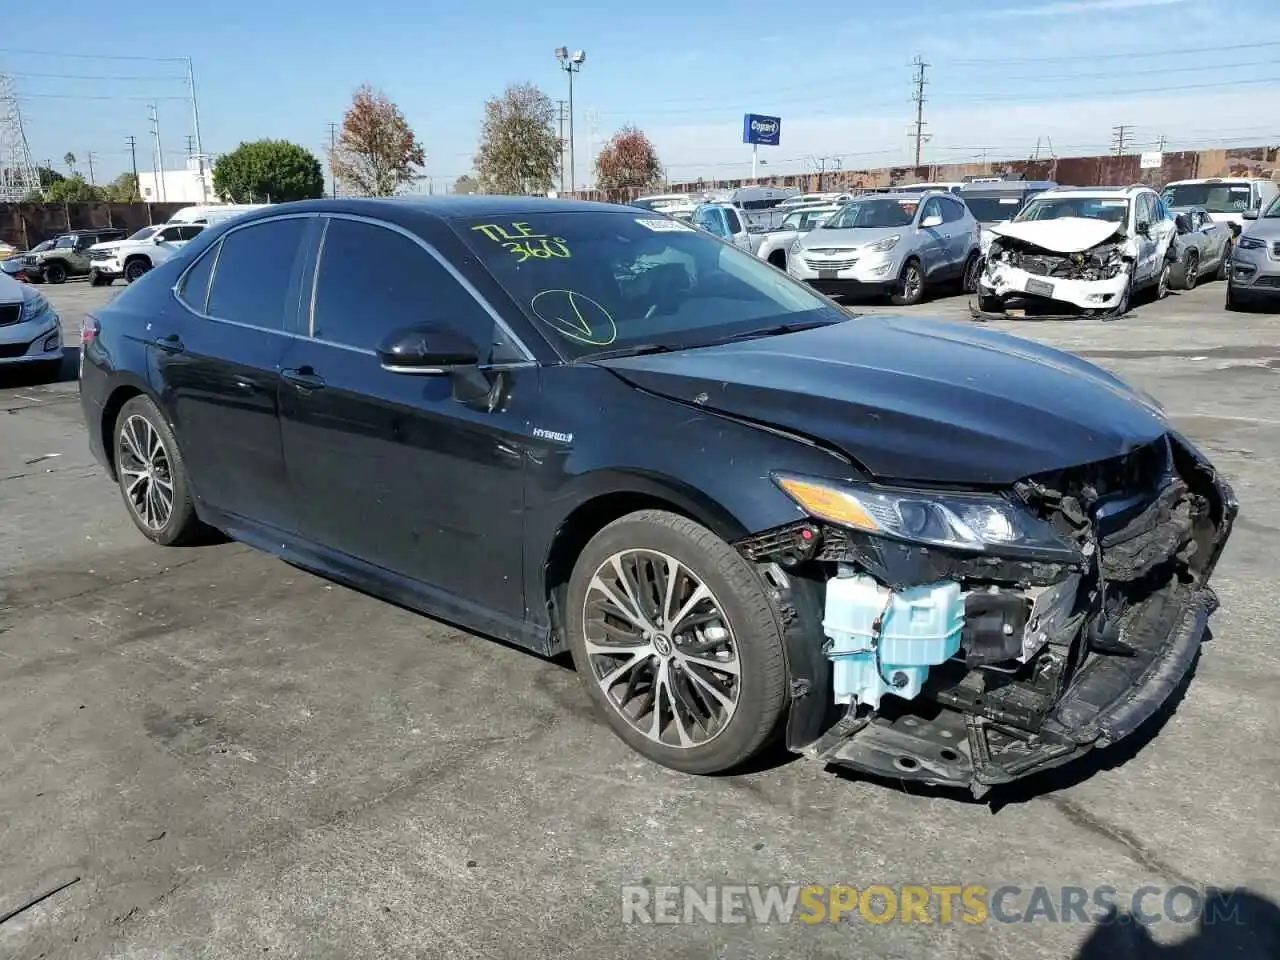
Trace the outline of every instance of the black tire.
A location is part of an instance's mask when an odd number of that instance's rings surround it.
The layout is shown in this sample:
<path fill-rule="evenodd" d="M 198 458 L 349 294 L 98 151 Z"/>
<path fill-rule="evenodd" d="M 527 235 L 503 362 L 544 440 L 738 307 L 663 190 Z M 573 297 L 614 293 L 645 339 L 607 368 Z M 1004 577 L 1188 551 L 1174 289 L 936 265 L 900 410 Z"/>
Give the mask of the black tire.
<path fill-rule="evenodd" d="M 1152 296 L 1155 301 L 1162 300 L 1168 296 L 1170 285 L 1170 280 L 1172 273 L 1172 263 L 1167 260 L 1162 264 Z"/>
<path fill-rule="evenodd" d="M 127 283 L 131 284 L 135 282 L 151 269 L 151 265 L 144 259 L 138 258 L 125 263 L 123 276 Z"/>
<path fill-rule="evenodd" d="M 1215 274 L 1215 279 L 1222 281 L 1227 281 L 1229 277 L 1230 263 L 1234 245 L 1233 240 L 1226 243 L 1221 261 Z"/>
<path fill-rule="evenodd" d="M 1197 251 L 1191 250 L 1187 254 L 1182 270 L 1181 289 L 1188 291 L 1194 290 L 1198 283 L 1199 269 L 1199 255 Z"/>
<path fill-rule="evenodd" d="M 988 296 L 979 294 L 978 299 L 978 308 L 981 312 L 988 313 L 999 313 L 1003 312 L 1003 303 L 1000 297 L 992 295 Z"/>
<path fill-rule="evenodd" d="M 769 255 L 768 260 L 769 263 L 782 270 L 786 270 L 786 252 L 782 250 L 776 250 Z"/>
<path fill-rule="evenodd" d="M 903 266 L 896 291 L 890 295 L 890 302 L 897 306 L 913 306 L 922 302 L 925 297 L 925 283 L 923 270 L 919 261 L 914 257 L 910 257 Z"/>
<path fill-rule="evenodd" d="M 196 515 L 189 477 L 175 437 L 161 412 L 149 397 L 140 394 L 127 401 L 121 409 L 112 428 L 112 440 L 118 484 L 128 513 L 144 536 L 160 545 L 176 546 L 196 542 L 208 531 Z M 131 431 L 136 446 L 143 433 L 133 424 L 136 419 L 144 420 L 159 439 L 164 460 L 163 470 L 158 458 L 152 460 L 153 471 L 171 484 L 171 507 L 164 523 L 148 523 L 130 491 L 130 486 L 136 478 L 126 471 L 135 464 L 124 432 Z"/>
<path fill-rule="evenodd" d="M 971 253 L 965 265 L 961 281 L 962 292 L 966 294 L 976 292 L 978 285 L 978 281 L 983 260 L 977 251 Z"/>
<path fill-rule="evenodd" d="M 1247 302 L 1236 293 L 1232 284 L 1228 280 L 1226 289 L 1225 306 L 1225 310 L 1233 312 L 1243 312 L 1247 310 L 1248 306 Z"/>
<path fill-rule="evenodd" d="M 58 261 L 52 261 L 44 265 L 43 272 L 43 276 L 44 280 L 51 284 L 61 284 L 65 282 L 68 276 L 68 272 L 64 264 Z"/>
<path fill-rule="evenodd" d="M 1134 289 L 1133 275 L 1131 271 L 1126 287 L 1122 292 L 1119 300 L 1116 305 L 1103 315 L 1105 320 L 1112 320 L 1117 319 L 1127 314 L 1132 304 Z"/>
<path fill-rule="evenodd" d="M 102 286 L 107 282 L 97 270 L 91 270 L 89 274 L 89 281 L 90 285 L 95 287 Z"/>
<path fill-rule="evenodd" d="M 45 383 L 58 382 L 60 378 L 63 364 L 63 360 L 60 358 L 56 360 L 44 360 L 36 362 L 30 364 L 32 374 L 36 382 Z"/>
<path fill-rule="evenodd" d="M 661 765 L 692 774 L 719 774 L 740 766 L 763 750 L 779 727 L 787 701 L 788 684 L 780 623 L 760 578 L 751 564 L 717 535 L 694 521 L 662 510 L 644 510 L 627 515 L 603 528 L 588 544 L 577 561 L 568 586 L 565 609 L 566 637 L 577 669 L 590 697 L 617 735 L 640 754 Z M 661 553 L 679 562 L 710 590 L 717 615 L 713 622 L 728 628 L 737 664 L 736 706 L 726 723 L 708 741 L 685 747 L 653 740 L 632 723 L 598 682 L 596 668 L 587 652 L 587 602 L 590 585 L 598 570 L 614 556 L 627 551 Z M 635 671 L 624 675 L 632 683 L 648 684 L 659 658 L 654 654 L 637 659 Z M 681 652 L 683 632 L 666 640 L 667 659 L 675 679 L 683 677 L 675 658 Z M 661 613 L 657 602 L 645 614 L 657 624 Z M 684 688 L 702 691 L 689 680 L 683 680 Z M 671 734 L 675 724 L 669 723 L 661 734 Z M 674 706 L 668 687 L 667 706 Z"/>

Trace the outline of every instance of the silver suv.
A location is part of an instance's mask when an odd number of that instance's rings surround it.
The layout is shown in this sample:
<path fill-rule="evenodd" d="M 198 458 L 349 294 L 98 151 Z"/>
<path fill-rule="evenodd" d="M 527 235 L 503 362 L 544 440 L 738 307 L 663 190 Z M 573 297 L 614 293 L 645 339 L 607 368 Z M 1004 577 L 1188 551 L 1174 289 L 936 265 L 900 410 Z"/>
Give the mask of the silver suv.
<path fill-rule="evenodd" d="M 1231 311 L 1267 301 L 1273 304 L 1280 302 L 1280 196 L 1276 196 L 1260 215 L 1252 210 L 1244 214 L 1246 224 L 1232 251 L 1226 294 L 1226 307 Z"/>
<path fill-rule="evenodd" d="M 827 294 L 887 294 L 897 306 L 919 303 L 938 285 L 959 280 L 966 292 L 974 289 L 979 265 L 979 225 L 961 199 L 947 192 L 932 191 L 921 194 L 892 192 L 871 195 L 848 202 L 820 226 L 795 241 L 787 255 L 787 273 Z"/>

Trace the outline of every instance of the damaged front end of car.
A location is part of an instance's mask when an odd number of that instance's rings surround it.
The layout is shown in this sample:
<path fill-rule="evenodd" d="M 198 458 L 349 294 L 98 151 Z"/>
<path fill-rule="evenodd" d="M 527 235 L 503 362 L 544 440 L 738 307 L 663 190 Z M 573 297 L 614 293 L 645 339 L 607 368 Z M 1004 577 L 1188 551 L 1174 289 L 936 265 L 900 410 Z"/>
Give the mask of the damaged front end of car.
<path fill-rule="evenodd" d="M 1130 282 L 1138 252 L 1134 242 L 1120 234 L 1085 250 L 1059 252 L 1013 236 L 995 236 L 990 244 L 978 286 L 978 304 L 970 308 L 974 319 L 1026 318 L 1033 319 L 1075 319 L 1104 316 L 1119 316 L 1128 309 Z"/>
<path fill-rule="evenodd" d="M 811 758 L 875 775 L 969 789 L 979 798 L 993 787 L 1060 764 L 1126 737 L 1163 704 L 1191 668 L 1217 600 L 1208 583 L 1239 509 L 1233 490 L 1190 444 L 1172 432 L 1117 459 L 1026 478 L 1007 490 L 986 493 L 843 484 L 794 476 L 774 477 L 810 518 L 743 539 L 736 547 L 759 565 L 782 615 L 792 685 L 787 747 Z"/>

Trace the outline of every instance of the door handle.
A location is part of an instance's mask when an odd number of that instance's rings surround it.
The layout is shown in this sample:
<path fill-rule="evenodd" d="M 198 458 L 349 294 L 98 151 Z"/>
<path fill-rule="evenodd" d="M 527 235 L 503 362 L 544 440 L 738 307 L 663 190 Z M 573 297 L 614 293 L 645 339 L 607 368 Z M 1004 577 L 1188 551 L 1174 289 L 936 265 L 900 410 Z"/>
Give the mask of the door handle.
<path fill-rule="evenodd" d="M 175 354 L 181 353 L 186 349 L 179 335 L 175 334 L 171 334 L 152 341 L 154 346 L 168 353 Z"/>
<path fill-rule="evenodd" d="M 309 366 L 298 368 L 292 368 L 281 370 L 281 376 L 286 380 L 302 390 L 312 390 L 321 389 L 326 386 L 326 381 Z"/>

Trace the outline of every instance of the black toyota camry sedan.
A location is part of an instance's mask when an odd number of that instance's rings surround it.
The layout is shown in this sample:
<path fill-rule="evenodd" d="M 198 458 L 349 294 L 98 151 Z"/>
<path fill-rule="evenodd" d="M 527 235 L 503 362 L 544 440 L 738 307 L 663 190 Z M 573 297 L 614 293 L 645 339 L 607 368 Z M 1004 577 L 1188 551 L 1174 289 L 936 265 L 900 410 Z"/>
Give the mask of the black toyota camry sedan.
<path fill-rule="evenodd" d="M 1239 508 L 1230 487 L 1149 397 L 1076 357 L 986 329 L 902 316 L 853 316 L 778 270 L 683 222 L 636 208 L 548 199 L 473 197 L 313 201 L 273 206 L 212 228 L 84 321 L 81 394 L 90 442 L 142 534 L 161 544 L 194 542 L 216 530 L 321 574 L 546 656 L 569 649 L 589 695 L 615 732 L 645 757 L 684 771 L 709 774 L 737 767 L 780 737 L 792 751 L 864 772 L 970 788 L 975 794 L 1125 737 L 1156 710 L 1190 669 L 1217 601 L 1208 583 Z"/>

